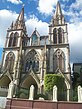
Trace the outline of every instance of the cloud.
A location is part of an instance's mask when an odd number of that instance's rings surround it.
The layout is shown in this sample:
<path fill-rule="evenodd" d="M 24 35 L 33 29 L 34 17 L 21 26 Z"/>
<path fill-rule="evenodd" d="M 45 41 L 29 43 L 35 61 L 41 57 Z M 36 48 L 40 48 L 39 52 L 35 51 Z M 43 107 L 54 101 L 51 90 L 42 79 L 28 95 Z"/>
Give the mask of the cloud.
<path fill-rule="evenodd" d="M 72 3 L 71 8 L 75 8 L 73 9 L 78 10 L 82 9 L 82 0 L 76 0 L 76 2 Z M 76 9 L 76 7 L 77 7 L 77 8 Z"/>
<path fill-rule="evenodd" d="M 23 2 L 20 0 L 7 0 L 7 1 L 12 3 L 15 4 L 21 4 Z"/>
<path fill-rule="evenodd" d="M 38 9 L 40 13 L 45 14 L 49 14 L 47 15 L 51 14 L 54 9 L 54 7 L 57 3 L 58 0 L 39 0 L 38 8 L 36 9 Z"/>
<path fill-rule="evenodd" d="M 7 30 L 11 24 L 12 21 L 16 21 L 15 20 L 17 17 L 19 15 L 14 12 L 4 9 L 5 10 L 0 10 L 0 47 L 3 47 L 4 45 L 6 33 Z"/>
<path fill-rule="evenodd" d="M 68 25 L 68 29 L 69 33 L 68 31 L 69 34 L 68 35 L 70 47 L 70 52 L 71 58 L 70 56 L 71 62 L 82 62 L 82 49 L 81 51 L 82 45 L 82 39 L 81 41 L 82 37 L 82 22 L 77 22 L 79 23 L 74 23 L 76 24 L 72 23 Z"/>
<path fill-rule="evenodd" d="M 30 36 L 35 29 L 36 28 L 40 34 L 41 35 L 48 35 L 48 23 L 44 22 L 43 22 L 40 20 L 34 15 L 32 15 L 32 17 L 31 15 L 29 19 L 27 19 L 26 24 L 29 36 Z"/>
<path fill-rule="evenodd" d="M 82 62 L 82 49 L 81 51 L 82 45 L 82 20 L 81 22 L 82 11 L 80 10 L 79 12 L 75 11 L 74 11 L 73 7 L 74 9 L 74 4 L 72 4 L 69 9 L 69 10 L 64 11 L 64 14 L 67 15 L 68 18 L 70 15 L 70 23 L 68 25 L 68 35 L 70 47 L 70 55 L 71 63 L 76 62 Z M 10 25 L 12 21 L 15 21 L 18 15 L 16 12 L 14 12 L 4 9 L 6 10 L 0 10 L 0 47 L 3 47 L 4 45 L 3 41 L 4 42 L 5 42 L 6 32 L 7 29 Z M 28 18 L 26 18 L 26 22 L 27 32 L 29 36 L 30 36 L 35 29 L 36 27 L 38 31 L 41 35 L 48 35 L 49 31 L 48 30 L 48 23 L 44 22 L 43 21 L 38 19 L 35 15 L 30 15 L 30 17 Z M 46 0 L 42 1 L 44 0 L 39 0 L 38 10 L 42 13 L 44 14 L 48 14 L 48 15 L 53 12 L 54 7 L 57 2 L 56 0 L 47 0 L 47 3 L 46 1 L 45 3 Z M 80 2 L 82 1 L 80 0 L 79 0 Z M 43 4 L 40 3 L 42 2 Z M 50 3 L 51 1 L 51 5 Z M 43 10 L 42 8 L 43 6 Z"/>
<path fill-rule="evenodd" d="M 7 31 L 7 30 L 10 26 L 13 20 L 14 21 L 17 19 L 18 15 L 16 12 L 14 12 L 7 10 L 0 10 L 0 47 L 3 47 L 4 45 L 6 35 Z M 25 14 L 26 22 L 26 24 L 29 37 L 35 29 L 36 27 L 38 31 L 41 35 L 47 35 L 48 33 L 48 23 L 44 22 L 43 23 L 40 19 L 39 21 L 37 17 L 33 15 L 31 16 L 27 19 Z"/>
<path fill-rule="evenodd" d="M 61 0 L 64 2 L 69 2 L 69 0 Z"/>

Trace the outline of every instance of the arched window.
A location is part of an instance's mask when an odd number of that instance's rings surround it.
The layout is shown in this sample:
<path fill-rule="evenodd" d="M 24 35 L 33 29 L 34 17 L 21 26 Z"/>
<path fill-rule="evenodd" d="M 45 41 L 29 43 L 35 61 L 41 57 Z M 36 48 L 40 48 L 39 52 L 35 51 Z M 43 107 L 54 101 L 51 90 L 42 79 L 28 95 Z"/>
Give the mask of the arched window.
<path fill-rule="evenodd" d="M 35 72 L 39 70 L 39 58 L 37 52 L 35 50 L 31 50 L 27 55 L 27 58 L 25 67 L 25 71 L 27 71 L 31 70 L 35 71 Z"/>
<path fill-rule="evenodd" d="M 56 27 L 53 31 L 53 40 L 54 44 L 57 44 L 57 31 Z"/>
<path fill-rule="evenodd" d="M 17 46 L 17 43 L 19 34 L 17 32 L 14 34 L 13 45 L 13 46 Z"/>
<path fill-rule="evenodd" d="M 8 47 L 11 47 L 13 43 L 13 38 L 14 34 L 12 33 L 11 33 L 9 41 Z"/>
<path fill-rule="evenodd" d="M 54 53 L 53 58 L 53 63 L 54 67 L 53 65 L 53 71 L 56 72 L 58 71 L 56 70 L 61 70 L 59 71 L 64 72 L 65 64 L 64 65 L 65 59 L 64 61 L 65 57 L 64 59 L 64 53 L 59 49 Z"/>
<path fill-rule="evenodd" d="M 62 28 L 59 28 L 58 31 L 58 43 L 63 43 L 63 39 L 64 37 L 63 36 L 64 32 Z"/>
<path fill-rule="evenodd" d="M 7 54 L 9 55 L 6 56 L 5 64 L 4 68 L 6 69 L 11 73 L 13 73 L 14 62 L 15 58 L 14 53 L 11 52 Z"/>

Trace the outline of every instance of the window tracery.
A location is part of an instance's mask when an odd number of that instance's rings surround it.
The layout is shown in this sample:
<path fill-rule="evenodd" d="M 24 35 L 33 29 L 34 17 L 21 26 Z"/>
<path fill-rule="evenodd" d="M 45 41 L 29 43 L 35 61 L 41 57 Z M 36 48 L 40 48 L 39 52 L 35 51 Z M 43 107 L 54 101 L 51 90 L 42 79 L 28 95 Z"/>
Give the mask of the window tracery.
<path fill-rule="evenodd" d="M 34 50 L 33 50 L 28 53 L 26 62 L 25 71 L 29 71 L 31 69 L 34 71 L 38 71 L 39 69 L 39 58 L 37 52 Z"/>
<path fill-rule="evenodd" d="M 61 27 L 58 29 L 54 28 L 53 33 L 53 40 L 54 44 L 64 43 L 64 31 Z"/>
<path fill-rule="evenodd" d="M 9 70 L 10 74 L 11 73 L 13 72 L 13 69 L 15 57 L 13 52 L 12 52 L 8 53 L 8 55 L 6 57 L 5 64 L 4 68 L 8 70 Z"/>
<path fill-rule="evenodd" d="M 54 53 L 53 58 L 53 63 L 54 67 L 53 65 L 53 71 L 56 72 L 58 68 L 59 69 L 60 69 L 61 72 L 65 71 L 64 70 L 64 66 L 65 68 L 64 63 L 64 53 L 60 50 L 59 49 Z"/>
<path fill-rule="evenodd" d="M 9 47 L 16 46 L 17 44 L 19 34 L 17 32 L 14 34 L 15 33 L 11 33 L 9 40 L 8 48 Z"/>

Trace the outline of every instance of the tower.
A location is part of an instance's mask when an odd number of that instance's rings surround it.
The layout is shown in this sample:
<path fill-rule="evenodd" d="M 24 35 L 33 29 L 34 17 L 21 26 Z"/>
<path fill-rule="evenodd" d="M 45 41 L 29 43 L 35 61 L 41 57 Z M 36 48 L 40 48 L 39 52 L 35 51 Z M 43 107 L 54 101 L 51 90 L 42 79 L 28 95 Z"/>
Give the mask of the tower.
<path fill-rule="evenodd" d="M 43 94 L 44 92 L 44 78 L 47 73 L 50 74 L 63 74 L 61 75 L 65 78 L 65 82 L 67 87 L 68 93 L 67 91 L 68 98 L 67 98 L 69 101 L 69 92 L 71 87 L 70 78 L 70 61 L 69 57 L 70 57 L 69 49 L 68 36 L 67 25 L 64 17 L 61 10 L 60 4 L 58 1 L 56 8 L 55 15 L 54 13 L 53 17 L 49 26 L 49 35 L 45 36 L 40 36 L 39 32 L 35 29 L 31 36 L 28 36 L 27 33 L 24 18 L 24 7 L 22 7 L 22 9 L 15 23 L 12 23 L 10 27 L 7 31 L 7 34 L 6 41 L 3 53 L 2 66 L 2 72 L 0 82 L 0 86 L 3 85 L 1 86 L 9 87 L 9 91 L 10 90 L 7 96 L 12 98 L 15 94 L 16 96 L 17 87 L 20 87 L 19 91 L 20 91 L 22 87 L 23 93 L 24 95 L 24 91 L 26 91 L 25 94 L 29 91 L 31 85 L 34 85 L 36 91 L 35 95 L 37 95 L 39 93 Z M 20 94 L 20 98 L 22 95 L 23 94 Z M 25 97 L 27 96 L 22 96 Z M 10 94 L 11 92 L 11 96 Z"/>
<path fill-rule="evenodd" d="M 54 14 L 50 24 L 49 27 L 49 37 L 50 45 L 54 46 L 53 47 L 52 49 L 51 47 L 50 54 L 51 55 L 50 58 L 50 70 L 51 72 L 60 73 L 64 76 L 66 81 L 65 80 L 67 88 L 68 89 L 70 89 L 71 84 L 70 81 L 70 71 L 71 73 L 70 68 L 70 52 L 68 40 L 68 36 L 67 25 L 65 21 L 65 19 L 63 15 L 61 9 L 60 4 L 58 1 L 56 8 L 55 14 Z M 51 64 L 52 63 L 53 61 L 53 64 Z"/>
<path fill-rule="evenodd" d="M 21 64 L 22 49 L 22 42 L 23 38 L 27 36 L 25 23 L 24 18 L 24 7 L 22 7 L 22 9 L 15 23 L 12 22 L 11 26 L 10 27 L 9 29 L 8 27 L 6 39 L 5 46 L 3 49 L 3 52 L 2 65 L 1 64 L 2 70 L 1 68 L 2 72 L 1 78 L 0 80 L 1 80 L 0 84 L 1 83 L 0 85 L 5 87 L 9 87 L 9 82 L 10 84 L 12 80 L 14 84 L 15 82 L 15 85 L 18 85 L 20 80 L 18 79 L 20 79 L 20 75 L 21 71 L 20 70 L 21 66 L 20 62 Z M 2 79 L 3 75 L 4 77 L 4 79 Z"/>

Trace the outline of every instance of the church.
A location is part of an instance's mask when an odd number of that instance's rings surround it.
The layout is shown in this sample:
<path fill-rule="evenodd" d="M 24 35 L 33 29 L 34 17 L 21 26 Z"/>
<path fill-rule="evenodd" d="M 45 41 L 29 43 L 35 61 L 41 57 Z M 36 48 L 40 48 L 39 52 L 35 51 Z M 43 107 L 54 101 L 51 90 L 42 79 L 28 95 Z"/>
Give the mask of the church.
<path fill-rule="evenodd" d="M 4 91 L 0 90 L 1 94 L 0 96 L 8 96 L 8 91 L 6 91 L 7 88 L 9 91 L 11 87 L 9 87 L 10 84 L 13 85 L 11 84 L 15 85 L 15 90 L 16 88 L 16 87 L 20 87 L 29 89 L 31 85 L 34 85 L 36 92 L 41 93 L 45 92 L 44 91 L 44 76 L 47 74 L 62 74 L 65 79 L 65 82 L 67 87 L 68 93 L 71 87 L 71 79 L 70 60 L 70 51 L 68 39 L 68 32 L 67 25 L 65 21 L 64 15 L 62 13 L 61 7 L 59 2 L 58 1 L 55 12 L 53 16 L 49 25 L 49 34 L 45 36 L 46 35 L 41 36 L 37 30 L 36 27 L 31 36 L 28 36 L 28 31 L 30 30 L 27 31 L 24 18 L 24 7 L 22 7 L 22 9 L 18 17 L 15 22 L 12 22 L 11 26 L 8 28 L 5 43 L 5 45 L 3 49 L 2 61 L 1 65 L 0 84 L 0 89 L 4 89 Z M 12 95 L 12 97 L 15 97 L 15 91 L 13 88 L 10 93 L 14 93 Z"/>

